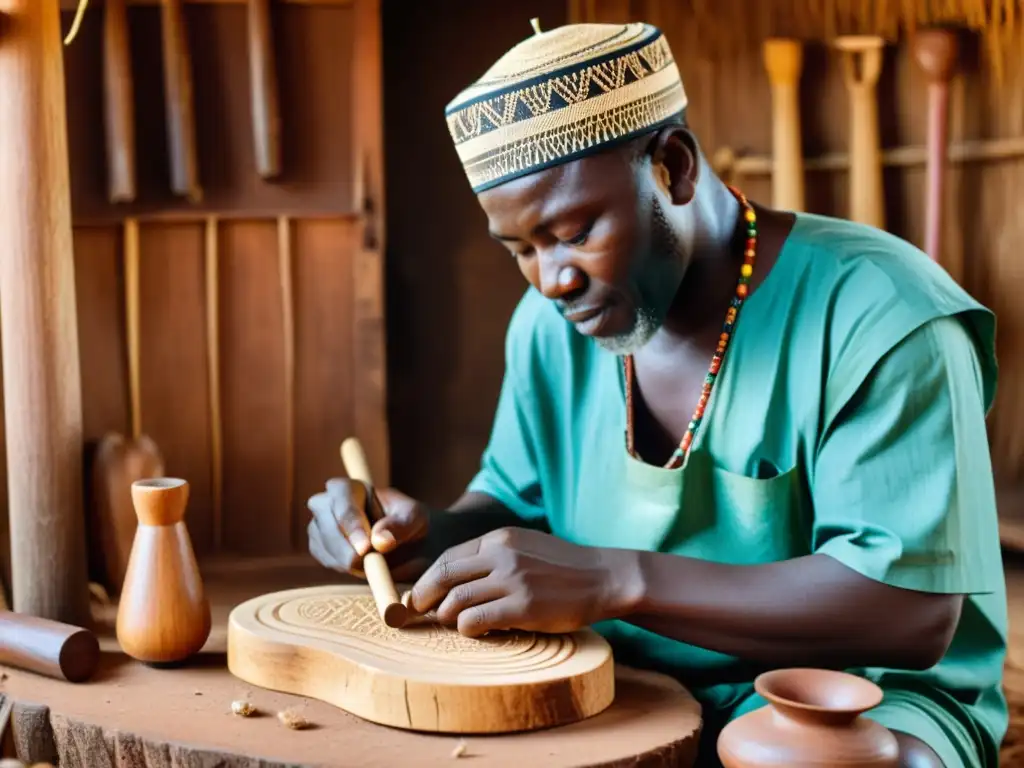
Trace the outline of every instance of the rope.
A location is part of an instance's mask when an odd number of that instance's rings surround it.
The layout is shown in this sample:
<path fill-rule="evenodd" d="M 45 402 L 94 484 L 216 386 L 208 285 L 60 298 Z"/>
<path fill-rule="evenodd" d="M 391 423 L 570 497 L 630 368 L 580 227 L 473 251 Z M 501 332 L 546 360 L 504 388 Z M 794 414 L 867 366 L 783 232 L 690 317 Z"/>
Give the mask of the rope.
<path fill-rule="evenodd" d="M 86 10 L 89 0 L 79 0 L 74 20 L 72 26 L 64 40 L 64 46 L 69 45 L 76 37 Z"/>

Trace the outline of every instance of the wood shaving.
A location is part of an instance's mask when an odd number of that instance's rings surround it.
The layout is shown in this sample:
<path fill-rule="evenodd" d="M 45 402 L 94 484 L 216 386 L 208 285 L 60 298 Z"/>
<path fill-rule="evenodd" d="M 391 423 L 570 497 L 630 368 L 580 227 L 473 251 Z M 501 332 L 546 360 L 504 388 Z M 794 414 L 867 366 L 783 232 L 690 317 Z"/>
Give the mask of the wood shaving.
<path fill-rule="evenodd" d="M 458 758 L 463 757 L 466 753 L 468 746 L 464 740 L 460 740 L 453 750 L 451 754 L 451 758 Z"/>
<path fill-rule="evenodd" d="M 300 714 L 294 710 L 288 709 L 278 713 L 278 718 L 281 723 L 287 727 L 294 730 L 301 730 L 310 726 L 309 722 Z"/>
<path fill-rule="evenodd" d="M 249 702 L 244 700 L 237 700 L 232 702 L 231 707 L 233 713 L 243 717 L 248 717 L 256 713 L 257 709 Z"/>

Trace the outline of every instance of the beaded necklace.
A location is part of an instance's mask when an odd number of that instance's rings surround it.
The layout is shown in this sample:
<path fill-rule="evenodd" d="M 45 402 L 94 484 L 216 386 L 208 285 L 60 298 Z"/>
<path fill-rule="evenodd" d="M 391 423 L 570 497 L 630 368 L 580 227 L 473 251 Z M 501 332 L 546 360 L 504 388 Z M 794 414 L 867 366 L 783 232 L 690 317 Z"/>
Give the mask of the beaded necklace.
<path fill-rule="evenodd" d="M 703 384 L 700 397 L 687 429 L 675 451 L 665 465 L 665 469 L 673 469 L 682 465 L 688 455 L 695 435 L 701 424 L 712 390 L 726 353 L 739 312 L 748 294 L 748 284 L 753 271 L 756 255 L 758 235 L 756 213 L 742 192 L 730 186 L 729 190 L 737 198 L 744 210 L 747 232 L 744 259 L 735 293 L 727 311 L 720 338 Z M 638 458 L 635 449 L 633 392 L 634 388 L 635 364 L 632 356 L 628 355 L 623 358 L 625 374 L 627 429 L 626 434 L 627 448 L 631 456 Z"/>

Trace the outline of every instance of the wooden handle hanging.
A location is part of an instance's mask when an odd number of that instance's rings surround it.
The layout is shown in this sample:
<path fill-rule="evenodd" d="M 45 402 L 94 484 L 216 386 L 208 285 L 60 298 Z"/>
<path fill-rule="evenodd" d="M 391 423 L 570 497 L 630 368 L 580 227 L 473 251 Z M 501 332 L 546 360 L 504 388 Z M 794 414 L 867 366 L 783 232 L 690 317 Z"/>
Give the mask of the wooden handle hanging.
<path fill-rule="evenodd" d="M 958 41 L 955 31 L 947 29 L 934 28 L 918 30 L 914 35 L 912 42 L 913 53 L 928 82 L 927 187 L 925 241 L 925 250 L 933 260 L 939 261 L 941 257 L 941 220 L 946 157 L 948 150 L 948 118 L 949 84 L 956 70 L 958 55 Z"/>
<path fill-rule="evenodd" d="M 248 28 L 252 122 L 256 167 L 260 176 L 268 180 L 279 175 L 281 168 L 280 121 L 270 7 L 269 0 L 248 0 Z"/>
<path fill-rule="evenodd" d="M 850 218 L 854 221 L 885 229 L 885 213 L 876 87 L 881 72 L 884 41 L 881 37 L 866 35 L 850 35 L 837 38 L 835 43 L 843 55 L 844 79 L 850 98 L 851 157 L 850 166 Z"/>
<path fill-rule="evenodd" d="M 768 39 L 763 47 L 764 61 L 772 93 L 773 151 L 773 170 L 772 181 L 773 207 L 783 210 L 804 211 L 805 202 L 804 175 L 799 105 L 799 82 L 803 65 L 803 46 L 797 39 Z"/>
<path fill-rule="evenodd" d="M 195 204 L 202 199 L 202 191 L 199 183 L 192 72 L 184 17 L 183 0 L 162 0 L 162 42 L 165 80 L 167 129 L 170 157 L 170 172 L 171 186 L 174 193 L 185 197 Z"/>
<path fill-rule="evenodd" d="M 363 569 L 377 605 L 378 611 L 383 621 L 390 627 L 399 628 L 405 626 L 408 616 L 409 610 L 399 597 L 386 561 L 383 555 L 376 551 L 371 551 L 363 559 Z M 364 450 L 357 438 L 351 437 L 342 442 L 340 453 L 346 472 L 351 479 L 365 484 L 368 492 L 367 508 L 383 509 L 373 488 L 372 479 Z"/>
<path fill-rule="evenodd" d="M 130 53 L 126 0 L 106 0 L 104 7 L 104 52 L 105 129 L 108 173 L 108 196 L 111 203 L 132 202 L 136 196 L 135 133 L 133 106 L 133 78 Z"/>

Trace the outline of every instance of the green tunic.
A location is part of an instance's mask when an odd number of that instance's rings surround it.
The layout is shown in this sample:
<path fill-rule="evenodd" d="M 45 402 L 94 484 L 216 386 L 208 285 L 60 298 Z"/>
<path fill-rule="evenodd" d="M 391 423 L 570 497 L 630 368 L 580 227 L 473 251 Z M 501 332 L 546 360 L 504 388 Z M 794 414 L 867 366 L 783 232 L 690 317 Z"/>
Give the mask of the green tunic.
<path fill-rule="evenodd" d="M 683 469 L 668 470 L 637 461 L 626 452 L 624 385 L 620 360 L 576 332 L 544 297 L 529 289 L 513 315 L 506 341 L 506 371 L 490 441 L 471 489 L 492 495 L 525 519 L 545 518 L 555 535 L 581 544 L 660 551 L 725 563 L 752 565 L 823 552 L 872 579 L 908 589 L 969 595 L 952 645 L 942 662 L 927 670 L 851 669 L 881 684 L 887 697 L 871 715 L 893 729 L 911 733 L 934 746 L 948 767 L 993 765 L 1009 719 L 1000 685 L 1007 638 L 1007 615 L 993 482 L 985 422 L 995 391 L 994 318 L 919 250 L 888 233 L 840 220 L 801 214 L 772 271 L 743 307 L 690 459 Z M 660 670 L 683 681 L 704 705 L 708 754 L 723 723 L 764 703 L 753 691 L 751 667 L 742 660 L 672 640 L 617 620 L 597 626 L 613 644 L 618 661 Z"/>

